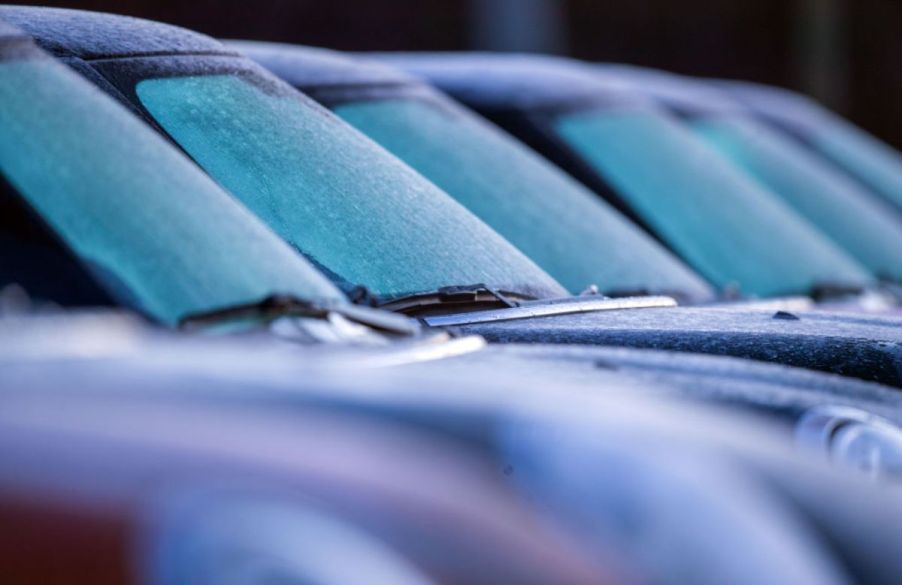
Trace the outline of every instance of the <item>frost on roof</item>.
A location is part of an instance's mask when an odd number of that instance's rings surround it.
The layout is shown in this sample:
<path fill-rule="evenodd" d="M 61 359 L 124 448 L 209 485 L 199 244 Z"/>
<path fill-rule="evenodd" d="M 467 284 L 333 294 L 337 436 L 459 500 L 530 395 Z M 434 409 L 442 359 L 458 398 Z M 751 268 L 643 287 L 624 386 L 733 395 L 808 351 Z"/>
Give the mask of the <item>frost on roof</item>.
<path fill-rule="evenodd" d="M 579 61 L 558 57 L 518 54 L 462 53 L 371 53 L 370 57 L 383 61 L 424 79 L 465 102 L 481 107 L 529 107 L 581 100 L 596 101 L 600 99 L 635 102 L 644 102 L 645 98 L 637 96 L 624 81 L 594 73 Z"/>
<path fill-rule="evenodd" d="M 248 41 L 228 41 L 227 45 L 262 65 L 276 75 L 295 87 L 361 85 L 374 84 L 405 84 L 413 81 L 412 77 L 395 68 L 386 65 L 378 61 L 354 57 L 332 50 L 286 44 Z"/>
<path fill-rule="evenodd" d="M 804 95 L 782 88 L 749 82 L 716 80 L 712 82 L 722 91 L 744 106 L 757 114 L 772 118 L 804 132 L 816 129 L 824 116 L 828 115 L 824 108 L 814 100 Z"/>
<path fill-rule="evenodd" d="M 118 57 L 145 54 L 182 52 L 180 53 L 231 53 L 221 43 L 207 36 L 179 27 L 137 18 L 88 11 L 22 6 L 0 6 L 0 18 L 30 34 L 41 47 L 57 55 L 72 55 L 86 59 Z"/>
<path fill-rule="evenodd" d="M 665 107 L 690 115 L 700 115 L 718 113 L 736 113 L 744 110 L 741 104 L 716 87 L 700 79 L 695 79 L 660 70 L 621 64 L 599 64 L 592 67 L 600 74 L 623 81 L 636 91 L 651 98 Z"/>

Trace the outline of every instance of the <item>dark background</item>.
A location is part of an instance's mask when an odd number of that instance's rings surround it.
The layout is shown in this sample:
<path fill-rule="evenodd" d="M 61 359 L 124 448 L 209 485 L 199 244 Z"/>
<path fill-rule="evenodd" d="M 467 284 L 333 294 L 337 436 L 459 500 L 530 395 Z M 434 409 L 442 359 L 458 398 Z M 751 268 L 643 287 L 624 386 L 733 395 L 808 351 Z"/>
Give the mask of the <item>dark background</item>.
<path fill-rule="evenodd" d="M 566 54 L 586 59 L 627 62 L 698 75 L 741 78 L 794 88 L 812 95 L 895 146 L 902 147 L 902 0 L 366 0 L 37 0 L 43 4 L 124 13 L 178 24 L 216 36 L 284 41 L 352 50 L 450 50 L 473 49 L 539 51 Z"/>

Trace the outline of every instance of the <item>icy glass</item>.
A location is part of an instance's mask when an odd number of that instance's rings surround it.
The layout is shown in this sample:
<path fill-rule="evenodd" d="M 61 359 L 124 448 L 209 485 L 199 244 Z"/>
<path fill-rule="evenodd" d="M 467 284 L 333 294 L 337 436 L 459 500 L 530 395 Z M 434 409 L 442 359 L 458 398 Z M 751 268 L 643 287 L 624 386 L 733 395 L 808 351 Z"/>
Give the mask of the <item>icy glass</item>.
<path fill-rule="evenodd" d="M 246 79 L 235 76 L 214 75 L 144 80 L 137 85 L 138 98 L 167 132 L 208 172 L 345 289 L 362 284 L 377 295 L 387 298 L 454 285 L 482 283 L 539 297 L 560 296 L 566 291 L 518 250 L 447 195 L 350 126 L 292 90 L 266 90 Z"/>
<path fill-rule="evenodd" d="M 738 286 L 744 294 L 758 296 L 805 293 L 820 284 L 866 285 L 872 280 L 861 266 L 770 192 L 760 187 L 675 121 L 655 112 L 627 110 L 594 110 L 561 116 L 555 124 L 558 134 L 619 193 L 657 234 L 703 275 L 719 287 Z"/>
<path fill-rule="evenodd" d="M 865 185 L 902 209 L 902 155 L 891 147 L 838 117 L 831 115 L 828 121 L 813 138 L 813 145 L 821 153 L 854 176 Z"/>
<path fill-rule="evenodd" d="M 462 111 L 413 99 L 396 99 L 341 104 L 335 112 L 400 158 L 449 194 L 510 241 L 573 293 L 578 293 L 591 284 L 596 284 L 605 292 L 646 290 L 657 292 L 679 292 L 696 299 L 703 299 L 711 295 L 708 286 L 669 252 L 592 193 L 530 151 L 486 124 Z"/>
<path fill-rule="evenodd" d="M 875 275 L 895 280 L 902 279 L 902 222 L 850 180 L 801 146 L 778 133 L 752 121 L 737 117 L 721 117 L 694 122 L 693 127 L 697 134 L 781 198 L 803 216 L 847 251 Z"/>
<path fill-rule="evenodd" d="M 341 293 L 252 215 L 145 125 L 63 66 L 48 59 L 0 61 L 0 169 L 5 177 L 118 299 L 166 323 L 174 323 L 187 314 L 255 300 L 276 292 L 310 298 L 341 298 Z"/>

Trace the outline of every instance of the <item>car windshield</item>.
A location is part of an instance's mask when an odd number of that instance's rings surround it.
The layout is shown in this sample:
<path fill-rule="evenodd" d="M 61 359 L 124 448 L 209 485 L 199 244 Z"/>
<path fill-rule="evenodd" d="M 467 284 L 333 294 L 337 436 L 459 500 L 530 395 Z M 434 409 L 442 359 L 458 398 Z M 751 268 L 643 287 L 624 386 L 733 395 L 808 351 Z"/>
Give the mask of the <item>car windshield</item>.
<path fill-rule="evenodd" d="M 641 291 L 680 293 L 696 300 L 710 298 L 711 292 L 707 285 L 669 252 L 589 191 L 536 155 L 483 122 L 451 105 L 414 98 L 343 102 L 335 108 L 336 113 L 393 153 L 448 193 L 510 241 L 576 295 L 594 283 L 605 293 Z"/>
<path fill-rule="evenodd" d="M 260 81 L 237 75 L 213 75 L 145 79 L 137 84 L 137 97 L 154 118 L 204 169 L 347 291 L 360 285 L 384 300 L 448 286 L 478 283 L 539 298 L 565 295 L 565 290 L 524 255 L 450 197 L 347 124 L 293 90 L 265 79 Z"/>
<path fill-rule="evenodd" d="M 19 56 L 0 60 L 0 168 L 5 179 L 116 299 L 165 323 L 174 324 L 186 315 L 253 301 L 272 294 L 287 294 L 309 299 L 340 301 L 341 293 L 257 219 L 144 124 L 64 66 L 48 58 Z"/>
<path fill-rule="evenodd" d="M 812 144 L 821 154 L 849 172 L 865 185 L 902 208 L 902 155 L 891 147 L 837 116 L 829 114 L 825 121 L 811 138 Z"/>
<path fill-rule="evenodd" d="M 802 215 L 841 246 L 874 274 L 892 280 L 902 280 L 902 223 L 892 214 L 887 214 L 884 206 L 846 177 L 797 144 L 778 133 L 752 121 L 738 116 L 719 116 L 697 120 L 691 124 L 697 134 L 760 182 L 769 188 Z"/>
<path fill-rule="evenodd" d="M 553 124 L 560 137 L 610 184 L 657 235 L 714 284 L 722 288 L 738 287 L 745 295 L 760 296 L 807 293 L 824 283 L 846 286 L 866 286 L 872 279 L 862 267 L 771 193 L 757 185 L 676 122 L 653 110 L 603 108 L 562 114 Z"/>

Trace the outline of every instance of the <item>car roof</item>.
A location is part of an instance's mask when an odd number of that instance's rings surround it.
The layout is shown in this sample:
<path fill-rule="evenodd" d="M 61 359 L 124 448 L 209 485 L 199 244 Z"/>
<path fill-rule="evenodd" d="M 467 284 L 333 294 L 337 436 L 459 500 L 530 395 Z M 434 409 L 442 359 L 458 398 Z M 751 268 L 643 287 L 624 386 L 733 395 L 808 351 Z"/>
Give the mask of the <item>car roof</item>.
<path fill-rule="evenodd" d="M 608 76 L 621 79 L 642 94 L 646 95 L 665 107 L 682 115 L 690 116 L 712 114 L 736 114 L 747 113 L 742 105 L 717 87 L 707 84 L 704 80 L 688 77 L 665 71 L 629 65 L 604 63 L 595 66 L 598 72 Z"/>
<path fill-rule="evenodd" d="M 86 60 L 119 58 L 137 56 L 189 54 L 231 55 L 235 53 L 211 37 L 179 27 L 132 17 L 77 10 L 26 6 L 0 6 L 0 18 L 30 34 L 40 46 L 57 57 L 75 57 Z"/>
<path fill-rule="evenodd" d="M 582 101 L 598 102 L 607 101 L 652 105 L 649 99 L 638 94 L 623 80 L 599 73 L 578 60 L 541 55 L 483 53 L 371 53 L 370 56 L 424 78 L 441 89 L 479 108 L 522 108 L 547 107 Z"/>
<path fill-rule="evenodd" d="M 823 106 L 808 96 L 780 87 L 743 81 L 723 80 L 717 80 L 713 82 L 722 90 L 751 111 L 760 116 L 773 119 L 802 134 L 814 129 L 826 113 Z"/>
<path fill-rule="evenodd" d="M 0 21 L 0 41 L 5 43 L 10 41 L 21 40 L 28 40 L 29 36 L 20 30 L 1 20 Z"/>
<path fill-rule="evenodd" d="M 397 85 L 420 84 L 419 80 L 401 70 L 372 59 L 344 54 L 333 50 L 290 44 L 235 40 L 225 41 L 227 46 L 238 51 L 264 66 L 273 73 L 291 85 L 297 87 Z"/>

